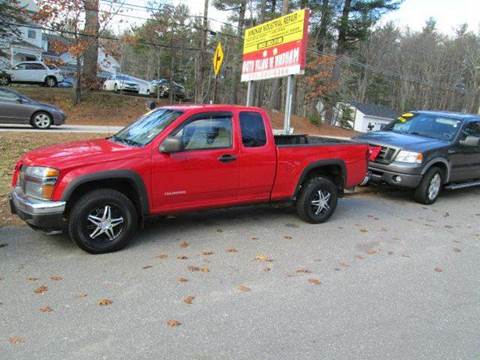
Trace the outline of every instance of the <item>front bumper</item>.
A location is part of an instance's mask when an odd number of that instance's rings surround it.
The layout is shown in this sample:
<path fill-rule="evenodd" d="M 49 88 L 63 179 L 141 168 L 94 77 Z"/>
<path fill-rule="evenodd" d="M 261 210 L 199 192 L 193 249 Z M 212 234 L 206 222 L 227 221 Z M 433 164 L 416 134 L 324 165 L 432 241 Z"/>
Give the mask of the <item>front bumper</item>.
<path fill-rule="evenodd" d="M 65 223 L 63 217 L 63 215 L 65 210 L 66 202 L 62 201 L 48 201 L 36 199 L 25 195 L 19 187 L 17 188 L 9 194 L 9 201 L 12 214 L 16 214 L 29 225 L 35 228 L 47 231 L 62 231 Z"/>
<path fill-rule="evenodd" d="M 394 186 L 410 188 L 416 188 L 420 183 L 422 179 L 422 167 L 415 164 L 403 164 L 397 163 L 385 164 L 381 164 L 374 162 L 369 162 L 369 173 L 370 181 L 375 182 L 382 182 Z"/>

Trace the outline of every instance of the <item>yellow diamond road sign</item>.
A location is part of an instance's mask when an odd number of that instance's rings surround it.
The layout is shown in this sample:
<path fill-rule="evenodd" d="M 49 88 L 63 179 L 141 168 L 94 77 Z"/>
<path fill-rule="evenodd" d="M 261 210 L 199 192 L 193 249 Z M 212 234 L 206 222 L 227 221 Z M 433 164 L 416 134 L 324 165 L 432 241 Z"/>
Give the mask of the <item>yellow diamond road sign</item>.
<path fill-rule="evenodd" d="M 220 72 L 224 57 L 224 53 L 220 42 L 219 42 L 214 53 L 213 60 L 214 72 L 217 77 Z"/>

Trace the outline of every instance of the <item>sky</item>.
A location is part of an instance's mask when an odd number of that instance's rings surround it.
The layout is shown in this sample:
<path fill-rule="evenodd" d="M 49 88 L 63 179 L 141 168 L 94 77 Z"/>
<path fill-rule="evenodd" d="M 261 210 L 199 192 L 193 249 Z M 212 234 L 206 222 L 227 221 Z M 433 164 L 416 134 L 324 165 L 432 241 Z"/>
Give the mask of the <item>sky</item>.
<path fill-rule="evenodd" d="M 399 10 L 389 13 L 382 18 L 381 24 L 391 21 L 403 29 L 409 28 L 416 31 L 421 30 L 429 17 L 434 17 L 437 21 L 437 27 L 439 31 L 448 35 L 453 35 L 456 27 L 461 24 L 466 23 L 469 25 L 469 29 L 476 32 L 480 29 L 480 0 L 404 0 Z M 162 0 L 175 5 L 182 3 L 188 5 L 190 8 L 192 15 L 203 15 L 204 0 Z M 115 31 L 121 31 L 130 27 L 131 24 L 139 24 L 143 20 L 131 18 L 122 17 L 122 22 L 114 21 L 112 24 Z M 227 21 L 227 14 L 217 10 L 211 6 L 209 10 L 209 17 L 222 21 Z M 126 14 L 141 17 L 148 17 L 148 13 L 144 10 L 126 8 L 124 12 Z M 147 7 L 149 0 L 127 0 L 124 2 Z M 221 25 L 213 22 L 211 27 L 218 30 Z"/>

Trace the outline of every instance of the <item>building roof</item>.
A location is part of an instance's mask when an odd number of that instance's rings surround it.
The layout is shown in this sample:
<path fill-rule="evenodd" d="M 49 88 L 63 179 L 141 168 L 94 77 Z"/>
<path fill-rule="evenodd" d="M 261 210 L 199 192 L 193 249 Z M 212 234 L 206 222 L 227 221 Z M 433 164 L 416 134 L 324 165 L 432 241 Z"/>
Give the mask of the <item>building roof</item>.
<path fill-rule="evenodd" d="M 357 109 L 366 115 L 371 116 L 384 118 L 395 119 L 398 115 L 394 110 L 386 106 L 374 104 L 368 104 L 362 103 L 355 101 L 350 101 L 349 104 Z"/>

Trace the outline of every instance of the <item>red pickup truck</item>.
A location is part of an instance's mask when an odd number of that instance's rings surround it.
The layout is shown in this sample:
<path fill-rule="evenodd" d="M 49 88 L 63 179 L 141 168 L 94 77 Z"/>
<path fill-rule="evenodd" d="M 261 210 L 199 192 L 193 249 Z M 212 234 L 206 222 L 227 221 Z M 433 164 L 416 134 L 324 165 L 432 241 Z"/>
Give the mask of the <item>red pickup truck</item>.
<path fill-rule="evenodd" d="M 124 248 L 147 217 L 181 212 L 257 203 L 294 201 L 299 217 L 309 223 L 325 222 L 334 212 L 338 197 L 344 190 L 360 183 L 366 177 L 368 161 L 368 146 L 353 142 L 302 135 L 274 136 L 267 113 L 260 108 L 226 105 L 164 106 L 148 113 L 113 136 L 105 139 L 76 142 L 42 148 L 26 153 L 16 165 L 10 197 L 11 210 L 35 229 L 53 233 L 65 230 L 79 247 L 90 253 L 104 253 Z"/>

